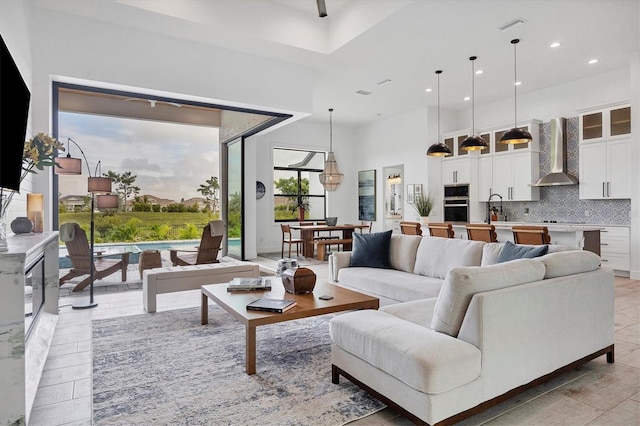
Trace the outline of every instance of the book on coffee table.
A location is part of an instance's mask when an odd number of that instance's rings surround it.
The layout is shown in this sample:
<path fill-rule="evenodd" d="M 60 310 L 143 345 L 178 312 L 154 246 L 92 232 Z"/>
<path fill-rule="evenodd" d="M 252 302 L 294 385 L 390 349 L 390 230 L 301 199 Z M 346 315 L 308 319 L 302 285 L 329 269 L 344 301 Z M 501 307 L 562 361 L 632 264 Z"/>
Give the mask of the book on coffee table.
<path fill-rule="evenodd" d="M 231 292 L 238 291 L 271 290 L 272 277 L 259 277 L 257 278 L 235 278 L 230 281 L 227 286 L 227 291 Z"/>
<path fill-rule="evenodd" d="M 296 301 L 292 300 L 280 299 L 262 298 L 254 301 L 250 303 L 246 306 L 247 310 L 255 310 L 282 313 L 296 306 Z"/>

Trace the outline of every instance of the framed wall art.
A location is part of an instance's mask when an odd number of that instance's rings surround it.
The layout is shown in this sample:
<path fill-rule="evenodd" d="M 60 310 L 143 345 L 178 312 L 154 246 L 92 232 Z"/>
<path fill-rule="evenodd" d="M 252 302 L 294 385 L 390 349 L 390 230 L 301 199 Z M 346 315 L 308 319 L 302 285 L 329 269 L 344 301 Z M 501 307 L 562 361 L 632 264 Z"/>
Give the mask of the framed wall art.
<path fill-rule="evenodd" d="M 376 170 L 365 170 L 358 172 L 358 204 L 359 220 L 364 221 L 376 221 Z"/>
<path fill-rule="evenodd" d="M 414 202 L 414 184 L 407 184 L 407 194 L 406 199 L 409 204 L 413 204 Z"/>

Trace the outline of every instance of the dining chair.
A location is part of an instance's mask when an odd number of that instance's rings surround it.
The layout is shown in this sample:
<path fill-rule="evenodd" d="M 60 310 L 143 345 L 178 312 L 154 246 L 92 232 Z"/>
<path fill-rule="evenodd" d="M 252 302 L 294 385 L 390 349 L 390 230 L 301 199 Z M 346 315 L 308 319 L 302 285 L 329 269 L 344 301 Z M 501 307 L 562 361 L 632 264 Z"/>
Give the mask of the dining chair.
<path fill-rule="evenodd" d="M 408 222 L 402 221 L 404 222 L 400 222 L 401 233 L 403 234 L 414 235 L 422 235 L 421 224 L 418 222 Z"/>
<path fill-rule="evenodd" d="M 472 240 L 483 241 L 489 243 L 494 242 L 498 242 L 497 238 L 497 234 L 495 231 L 495 226 L 490 224 L 466 224 L 467 235 L 467 239 Z"/>
<path fill-rule="evenodd" d="M 366 226 L 368 227 L 364 229 L 368 229 L 368 233 L 371 233 L 372 231 L 372 221 L 361 221 L 361 225 Z M 360 233 L 362 233 L 363 232 L 363 228 L 360 228 Z"/>
<path fill-rule="evenodd" d="M 76 277 L 90 274 L 91 262 L 92 257 L 90 248 L 86 233 L 77 223 L 73 222 L 63 223 L 60 227 L 60 238 L 65 244 L 72 266 L 69 272 L 59 280 L 59 286 L 68 281 Z M 126 270 L 122 259 L 116 259 L 94 258 L 94 280 L 98 280 L 110 275 L 120 270 L 122 271 L 122 281 L 126 282 Z M 82 291 L 86 286 L 90 284 L 90 275 L 79 283 L 73 288 L 73 292 Z"/>
<path fill-rule="evenodd" d="M 428 225 L 430 236 L 439 237 L 450 238 L 454 238 L 455 233 L 453 229 L 451 223 L 440 223 L 430 222 Z"/>
<path fill-rule="evenodd" d="M 511 227 L 513 234 L 515 243 L 520 244 L 539 245 L 550 244 L 551 240 L 547 226 L 537 226 L 515 225 Z"/>
<path fill-rule="evenodd" d="M 315 234 L 314 240 L 324 240 L 337 239 L 340 237 L 333 235 L 331 230 L 328 231 L 316 231 L 316 236 Z M 316 220 L 315 225 L 327 225 L 327 221 L 317 221 Z"/>
<path fill-rule="evenodd" d="M 282 235 L 281 256 L 284 259 L 284 245 L 288 243 L 288 257 L 291 258 L 291 247 L 294 243 L 296 246 L 296 255 L 299 256 L 299 251 L 300 247 L 304 242 L 304 240 L 300 238 L 293 238 L 291 228 L 290 230 L 290 225 L 285 224 L 281 224 Z"/>
<path fill-rule="evenodd" d="M 219 260 L 217 259 L 225 232 L 225 222 L 222 220 L 215 220 L 208 223 L 203 229 L 199 246 L 192 249 L 182 249 L 174 248 L 170 249 L 170 258 L 173 266 L 186 266 L 204 264 L 219 263 Z"/>

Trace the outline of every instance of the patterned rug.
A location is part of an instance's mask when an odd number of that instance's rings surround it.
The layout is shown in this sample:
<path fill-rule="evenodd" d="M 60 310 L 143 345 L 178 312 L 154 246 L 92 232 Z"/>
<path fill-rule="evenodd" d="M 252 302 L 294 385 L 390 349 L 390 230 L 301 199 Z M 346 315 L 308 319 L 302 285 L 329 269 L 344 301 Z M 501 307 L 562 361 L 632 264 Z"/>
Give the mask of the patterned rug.
<path fill-rule="evenodd" d="M 209 325 L 200 326 L 200 308 L 194 308 L 93 321 L 93 425 L 340 425 L 380 410 L 385 406 L 342 377 L 339 385 L 331 384 L 330 341 L 328 330 L 329 315 L 257 327 L 257 374 L 249 376 L 245 372 L 245 328 L 216 305 L 209 305 Z"/>

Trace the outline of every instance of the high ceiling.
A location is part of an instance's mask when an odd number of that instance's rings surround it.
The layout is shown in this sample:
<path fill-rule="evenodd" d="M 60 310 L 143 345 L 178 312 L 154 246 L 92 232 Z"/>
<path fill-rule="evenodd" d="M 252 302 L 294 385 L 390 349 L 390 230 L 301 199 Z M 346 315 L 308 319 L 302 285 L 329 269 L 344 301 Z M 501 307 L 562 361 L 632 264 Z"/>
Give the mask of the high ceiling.
<path fill-rule="evenodd" d="M 328 17 L 319 19 L 315 0 L 107 0 L 89 2 L 81 0 L 59 1 L 35 0 L 36 5 L 90 18 L 217 46 L 309 67 L 315 76 L 313 106 L 313 116 L 326 121 L 328 107 L 335 108 L 334 121 L 339 124 L 357 126 L 385 117 L 427 106 L 435 106 L 437 102 L 435 70 L 441 69 L 441 108 L 457 110 L 469 108 L 469 102 L 462 99 L 471 95 L 471 56 L 476 54 L 475 68 L 484 72 L 475 79 L 475 105 L 513 97 L 514 51 L 510 41 L 515 38 L 522 39 L 517 48 L 518 94 L 529 92 L 629 66 L 631 54 L 639 50 L 640 0 L 326 0 Z M 501 31 L 499 26 L 518 18 L 525 22 Z M 562 43 L 557 49 L 549 47 L 552 42 Z M 598 64 L 588 65 L 588 60 L 599 59 Z M 361 90 L 371 92 L 367 96 L 355 93 Z M 377 84 L 387 79 L 391 80 L 383 85 Z M 428 94 L 426 88 L 435 89 Z"/>

